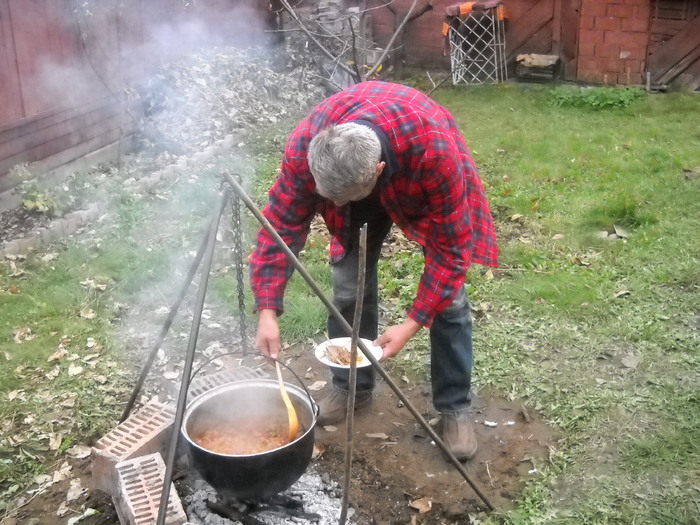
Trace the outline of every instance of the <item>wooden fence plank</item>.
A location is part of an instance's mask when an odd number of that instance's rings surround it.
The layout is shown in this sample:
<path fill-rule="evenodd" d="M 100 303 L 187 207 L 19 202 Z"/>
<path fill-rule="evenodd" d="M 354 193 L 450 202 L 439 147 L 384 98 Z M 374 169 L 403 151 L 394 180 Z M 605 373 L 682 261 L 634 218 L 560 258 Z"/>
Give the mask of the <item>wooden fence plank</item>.
<path fill-rule="evenodd" d="M 694 50 L 700 42 L 700 15 L 689 23 L 669 40 L 658 46 L 653 54 L 649 57 L 647 66 L 652 75 L 652 79 L 659 79 L 675 66 L 680 61 Z"/>
<path fill-rule="evenodd" d="M 508 51 L 508 61 L 513 60 L 518 54 L 532 51 L 520 49 L 526 44 L 530 38 L 538 32 L 553 19 L 554 0 L 540 0 L 521 17 L 509 24 L 509 27 L 506 34 L 506 40 Z"/>
<path fill-rule="evenodd" d="M 53 134 L 51 138 L 13 155 L 0 160 L 0 173 L 9 172 L 13 166 L 23 163 L 34 163 L 68 150 L 89 152 L 91 147 L 100 147 L 117 140 L 123 135 L 131 134 L 132 130 L 122 128 L 122 124 L 118 118 L 94 120 L 80 117 L 62 124 L 63 129 Z M 5 181 L 3 177 L 0 181 L 0 186 L 6 186 Z"/>
<path fill-rule="evenodd" d="M 0 0 L 0 94 L 2 94 L 2 103 L 0 103 L 0 122 L 6 122 L 24 117 L 20 88 L 13 35 L 9 6 L 7 0 Z"/>
<path fill-rule="evenodd" d="M 92 100 L 79 106 L 65 107 L 61 107 L 30 117 L 25 118 L 4 126 L 0 128 L 0 146 L 7 142 L 33 133 L 50 125 L 70 119 L 83 113 L 88 113 L 105 105 L 118 103 L 111 97 L 103 97 L 101 98 Z"/>
<path fill-rule="evenodd" d="M 73 133 L 80 126 L 89 126 L 104 121 L 114 119 L 119 117 L 119 106 L 112 106 L 111 105 L 98 107 L 91 112 L 83 113 L 76 113 L 70 118 L 39 129 L 32 133 L 6 142 L 0 145 L 0 158 L 10 158 L 19 154 L 25 151 L 30 152 L 48 142 L 55 137 L 59 137 L 65 134 Z M 35 157 L 31 161 L 37 160 Z"/>

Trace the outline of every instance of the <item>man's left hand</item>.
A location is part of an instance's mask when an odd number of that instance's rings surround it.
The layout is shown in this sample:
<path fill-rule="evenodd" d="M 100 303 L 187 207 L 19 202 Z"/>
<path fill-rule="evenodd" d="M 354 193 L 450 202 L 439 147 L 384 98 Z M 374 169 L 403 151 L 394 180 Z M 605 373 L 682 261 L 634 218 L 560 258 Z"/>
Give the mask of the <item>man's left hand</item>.
<path fill-rule="evenodd" d="M 374 341 L 375 345 L 382 347 L 383 351 L 383 355 L 380 361 L 383 361 L 398 354 L 409 340 L 418 332 L 422 325 L 409 318 L 402 323 L 389 328 Z"/>

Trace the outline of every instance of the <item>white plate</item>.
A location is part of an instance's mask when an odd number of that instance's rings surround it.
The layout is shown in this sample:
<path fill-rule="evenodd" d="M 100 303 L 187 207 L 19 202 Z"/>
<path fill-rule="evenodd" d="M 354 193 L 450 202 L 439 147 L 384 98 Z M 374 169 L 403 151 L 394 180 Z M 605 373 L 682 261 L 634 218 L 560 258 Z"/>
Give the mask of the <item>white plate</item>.
<path fill-rule="evenodd" d="M 326 356 L 326 348 L 331 345 L 340 346 L 350 349 L 351 337 L 342 337 L 328 340 L 318 345 L 315 350 L 315 355 L 317 359 L 328 366 L 340 368 L 349 369 L 351 365 L 344 365 L 333 362 Z M 375 358 L 379 360 L 383 354 L 382 348 L 374 345 L 372 341 L 363 338 L 362 340 Z M 371 366 L 371 362 L 363 353 L 358 344 L 357 353 L 358 355 L 357 362 L 357 368 Z"/>

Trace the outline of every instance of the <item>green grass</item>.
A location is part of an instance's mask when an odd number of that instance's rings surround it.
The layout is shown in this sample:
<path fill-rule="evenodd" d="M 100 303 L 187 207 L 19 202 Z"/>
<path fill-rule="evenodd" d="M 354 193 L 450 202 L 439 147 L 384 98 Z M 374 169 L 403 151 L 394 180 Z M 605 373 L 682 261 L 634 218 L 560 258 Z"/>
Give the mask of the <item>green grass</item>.
<path fill-rule="evenodd" d="M 700 181 L 683 175 L 700 164 L 699 100 L 695 95 L 642 96 L 623 108 L 562 107 L 552 103 L 549 88 L 506 86 L 442 90 L 435 96 L 455 113 L 481 169 L 500 232 L 501 266 L 489 280 L 480 268 L 470 271 L 472 301 L 487 301 L 493 305 L 489 317 L 477 323 L 475 375 L 479 384 L 507 392 L 513 399 L 526 399 L 566 435 L 561 457 L 544 466 L 545 477 L 528 485 L 509 521 L 515 523 L 690 523 L 698 513 L 698 413 L 696 396 L 700 338 L 695 320 L 700 307 L 698 264 L 700 260 Z M 617 228 L 625 230 L 626 239 L 602 240 L 598 232 Z M 606 458 L 604 470 L 596 464 L 602 455 Z"/>
<path fill-rule="evenodd" d="M 651 95 L 592 90 L 580 95 L 575 89 L 505 84 L 464 88 L 442 87 L 433 96 L 454 113 L 480 168 L 498 230 L 502 265 L 493 271 L 476 265 L 469 270 L 467 289 L 475 311 L 475 388 L 493 391 L 542 414 L 561 438 L 524 488 L 513 510 L 482 517 L 486 523 L 531 524 L 690 524 L 700 513 L 700 407 L 697 393 L 700 362 L 700 182 L 700 98 L 681 94 Z M 87 442 L 113 423 L 128 392 L 128 378 L 138 360 L 124 358 L 123 326 L 129 305 L 146 299 L 152 310 L 177 291 L 211 209 L 214 182 L 223 171 L 241 174 L 246 188 L 261 207 L 277 171 L 284 141 L 294 122 L 284 122 L 277 130 L 261 130 L 250 138 L 251 157 L 225 156 L 182 177 L 171 191 L 140 196 L 120 192 L 119 180 L 138 175 L 139 164 L 126 164 L 123 173 L 102 170 L 96 178 L 114 199 L 112 212 L 91 238 L 56 247 L 53 260 L 4 261 L 0 275 L 0 358 L 6 361 L 0 372 L 0 481 L 0 506 L 38 473 L 50 466 L 70 444 Z M 380 261 L 380 289 L 388 323 L 402 318 L 412 299 L 423 262 L 419 251 L 406 249 Z M 306 342 L 325 331 L 326 309 L 298 274 L 288 285 L 281 328 L 286 343 Z M 424 380 L 429 356 L 427 334 L 424 330 L 387 367 L 390 373 Z M 330 292 L 327 239 L 316 231 L 299 258 L 324 291 Z M 233 266 L 212 276 L 212 298 L 238 314 L 238 289 Z M 244 244 L 249 251 L 254 244 L 257 224 L 246 216 Z M 97 191 L 88 177 L 78 177 L 80 200 Z M 69 376 L 69 368 L 96 353 L 100 356 L 80 374 Z M 61 345 L 77 358 L 46 361 Z M 27 327 L 36 338 L 14 343 L 15 331 Z M 50 449 L 48 435 L 61 431 L 60 448 Z M 618 230 L 625 238 L 602 239 L 600 233 Z M 10 443 L 8 435 L 29 436 L 25 443 Z M 98 353 L 87 347 L 88 337 L 101 345 Z M 150 310 L 133 314 L 159 322 Z M 253 301 L 246 287 L 245 306 L 248 313 Z M 91 320 L 79 314 L 87 309 L 97 314 Z"/>

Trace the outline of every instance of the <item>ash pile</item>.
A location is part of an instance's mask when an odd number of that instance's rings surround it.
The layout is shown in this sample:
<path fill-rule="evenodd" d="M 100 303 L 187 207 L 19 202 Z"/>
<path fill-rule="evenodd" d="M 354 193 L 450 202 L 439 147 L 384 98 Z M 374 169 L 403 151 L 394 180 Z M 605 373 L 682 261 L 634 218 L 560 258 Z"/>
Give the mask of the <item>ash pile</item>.
<path fill-rule="evenodd" d="M 179 488 L 183 505 L 188 518 L 188 523 L 194 525 L 270 525 L 305 524 L 324 525 L 336 523 L 341 512 L 342 498 L 342 488 L 326 474 L 319 474 L 312 464 L 304 475 L 288 489 L 267 502 L 255 503 L 234 502 L 223 500 L 213 488 L 191 471 Z M 349 508 L 347 523 L 352 524 L 353 509 Z"/>

